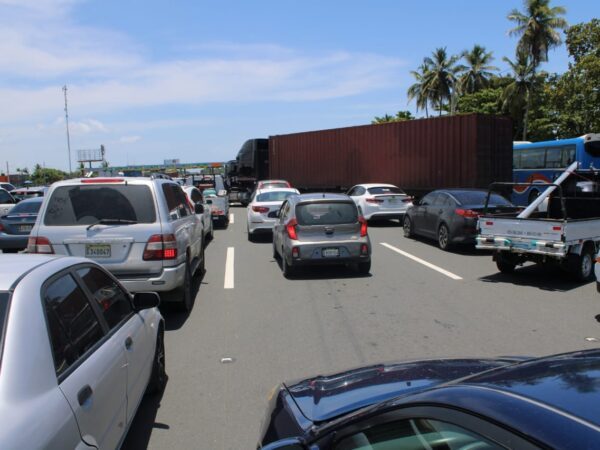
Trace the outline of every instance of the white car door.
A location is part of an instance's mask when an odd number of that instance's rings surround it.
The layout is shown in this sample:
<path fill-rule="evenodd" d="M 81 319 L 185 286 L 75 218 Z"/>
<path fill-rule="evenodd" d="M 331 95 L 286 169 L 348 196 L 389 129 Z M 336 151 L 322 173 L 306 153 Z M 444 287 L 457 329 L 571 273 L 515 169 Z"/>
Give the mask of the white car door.
<path fill-rule="evenodd" d="M 129 296 L 114 279 L 97 267 L 90 266 L 78 269 L 77 274 L 91 295 L 96 301 L 108 326 L 110 332 L 117 341 L 123 343 L 127 362 L 127 422 L 129 423 L 133 418 L 138 405 L 142 398 L 151 372 L 156 334 L 151 335 L 149 326 L 145 327 L 145 322 L 141 316 L 134 312 Z"/>
<path fill-rule="evenodd" d="M 102 449 L 112 449 L 117 447 L 126 429 L 127 389 L 127 363 L 123 343 L 119 335 L 106 335 L 107 329 L 100 319 L 98 311 L 71 273 L 63 273 L 45 285 L 43 295 L 45 309 L 59 386 L 75 415 L 82 439 L 87 443 Z"/>

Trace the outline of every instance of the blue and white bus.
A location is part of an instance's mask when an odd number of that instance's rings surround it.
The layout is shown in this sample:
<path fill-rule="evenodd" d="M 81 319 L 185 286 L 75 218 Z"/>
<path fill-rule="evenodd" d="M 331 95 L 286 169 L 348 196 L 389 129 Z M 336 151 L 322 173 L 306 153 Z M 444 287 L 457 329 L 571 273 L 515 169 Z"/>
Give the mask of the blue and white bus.
<path fill-rule="evenodd" d="M 579 162 L 578 170 L 600 170 L 600 134 L 587 134 L 580 137 L 568 139 L 530 143 L 531 142 L 514 142 L 513 147 L 513 182 L 518 183 L 532 183 L 539 184 L 552 183 L 571 164 L 575 161 Z M 545 189 L 541 186 L 513 186 L 512 201 L 517 205 L 524 206 L 529 204 Z"/>

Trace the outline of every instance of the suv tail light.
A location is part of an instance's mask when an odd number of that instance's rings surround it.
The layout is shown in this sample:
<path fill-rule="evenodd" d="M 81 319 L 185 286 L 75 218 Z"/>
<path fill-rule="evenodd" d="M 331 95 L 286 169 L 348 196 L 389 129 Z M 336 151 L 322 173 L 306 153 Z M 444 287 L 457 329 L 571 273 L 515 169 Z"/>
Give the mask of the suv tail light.
<path fill-rule="evenodd" d="M 0 223 L 0 232 L 4 232 L 5 230 L 4 226 Z"/>
<path fill-rule="evenodd" d="M 455 209 L 455 213 L 460 216 L 467 218 L 478 218 L 480 214 L 478 212 L 471 210 L 467 209 L 467 210 L 459 208 Z"/>
<path fill-rule="evenodd" d="M 177 243 L 174 234 L 155 234 L 150 237 L 144 250 L 143 256 L 143 260 L 171 260 L 177 258 Z"/>
<path fill-rule="evenodd" d="M 262 213 L 267 213 L 269 212 L 269 208 L 267 207 L 256 206 L 252 206 L 252 210 L 259 213 L 264 214 Z"/>
<path fill-rule="evenodd" d="M 361 226 L 360 229 L 360 236 L 362 237 L 366 237 L 367 235 L 368 228 L 367 225 L 367 221 L 362 217 L 363 216 L 359 217 L 359 222 Z"/>
<path fill-rule="evenodd" d="M 29 237 L 28 241 L 27 250 L 28 253 L 47 254 L 53 254 L 54 251 L 50 242 L 47 237 Z"/>
<path fill-rule="evenodd" d="M 365 201 L 369 203 L 376 204 L 378 204 L 383 203 L 383 200 L 375 198 L 366 198 Z"/>
<path fill-rule="evenodd" d="M 296 229 L 297 223 L 296 219 L 292 219 L 287 223 L 286 228 L 286 230 L 289 238 L 293 240 L 297 240 L 297 233 Z"/>

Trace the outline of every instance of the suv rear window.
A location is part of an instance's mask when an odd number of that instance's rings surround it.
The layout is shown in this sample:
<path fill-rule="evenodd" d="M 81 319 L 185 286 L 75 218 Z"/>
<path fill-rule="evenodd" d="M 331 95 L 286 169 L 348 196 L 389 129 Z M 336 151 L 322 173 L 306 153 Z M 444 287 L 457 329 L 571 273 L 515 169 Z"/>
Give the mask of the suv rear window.
<path fill-rule="evenodd" d="M 401 189 L 396 187 L 382 186 L 376 186 L 378 187 L 374 187 L 368 188 L 368 190 L 369 194 L 373 195 L 384 194 L 405 194 L 405 192 Z"/>
<path fill-rule="evenodd" d="M 358 220 L 358 212 L 355 204 L 347 202 L 328 202 L 321 201 L 313 203 L 305 203 L 297 205 L 296 210 L 297 221 L 301 225 L 322 225 L 337 224 L 356 223 Z"/>
<path fill-rule="evenodd" d="M 54 191 L 49 200 L 44 219 L 44 224 L 50 226 L 62 226 L 85 225 L 94 223 L 101 219 L 118 219 L 143 223 L 155 223 L 156 215 L 153 197 L 149 187 L 144 185 L 97 185 L 83 186 L 77 185 L 75 186 L 61 186 Z"/>

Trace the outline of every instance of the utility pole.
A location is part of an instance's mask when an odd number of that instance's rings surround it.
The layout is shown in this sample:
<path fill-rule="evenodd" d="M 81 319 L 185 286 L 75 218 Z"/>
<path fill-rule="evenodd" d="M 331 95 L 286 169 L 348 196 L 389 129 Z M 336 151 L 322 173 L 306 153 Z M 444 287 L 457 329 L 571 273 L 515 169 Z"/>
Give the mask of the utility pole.
<path fill-rule="evenodd" d="M 7 160 L 6 163 L 6 170 L 7 182 L 10 183 L 10 179 L 9 164 Z"/>
<path fill-rule="evenodd" d="M 69 175 L 72 173 L 71 158 L 70 137 L 69 130 L 68 112 L 67 97 L 67 87 L 65 84 L 62 89 L 64 93 L 65 106 L 64 111 L 65 111 L 66 125 L 67 142 L 68 148 L 69 170 Z"/>

